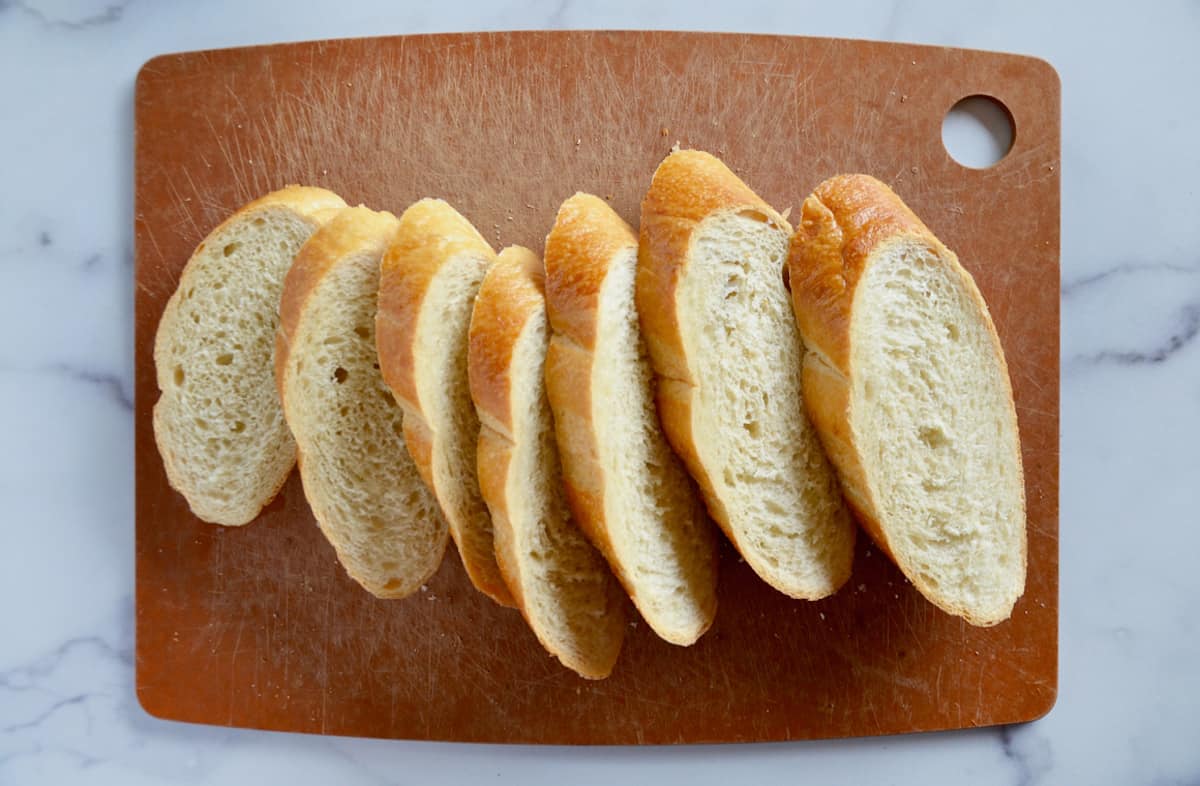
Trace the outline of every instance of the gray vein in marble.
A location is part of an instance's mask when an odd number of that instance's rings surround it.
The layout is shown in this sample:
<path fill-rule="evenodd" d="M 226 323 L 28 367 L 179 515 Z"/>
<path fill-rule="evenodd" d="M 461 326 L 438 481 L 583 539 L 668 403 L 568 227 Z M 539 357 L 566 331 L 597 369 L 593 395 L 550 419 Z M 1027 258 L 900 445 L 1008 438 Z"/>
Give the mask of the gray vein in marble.
<path fill-rule="evenodd" d="M 75 19 L 71 19 L 51 16 L 41 9 L 23 0 L 10 1 L 0 4 L 0 12 L 14 7 L 46 27 L 70 30 L 79 30 L 99 27 L 119 21 L 133 0 L 104 4 L 98 12 Z"/>
<path fill-rule="evenodd" d="M 1005 757 L 1013 763 L 1017 770 L 1017 786 L 1033 786 L 1034 781 L 1031 768 L 1020 752 L 1015 749 L 1013 742 L 1013 730 L 1011 726 L 1000 726 L 999 731 L 1002 751 Z"/>
<path fill-rule="evenodd" d="M 894 38 L 898 30 L 904 14 L 903 4 L 902 0 L 894 0 L 890 5 L 883 28 L 880 34 L 881 40 L 890 40 Z"/>
<path fill-rule="evenodd" d="M 38 715 L 30 720 L 11 724 L 0 729 L 0 733 L 11 733 L 36 727 L 65 707 L 79 705 L 86 701 L 91 694 L 81 693 L 56 701 Z"/>
<path fill-rule="evenodd" d="M 1145 272 L 1160 272 L 1184 274 L 1200 274 L 1200 265 L 1181 265 L 1170 263 L 1126 263 L 1111 267 L 1102 271 L 1063 283 L 1060 290 L 1062 299 L 1066 300 L 1080 291 L 1100 283 L 1105 283 L 1118 276 L 1125 275 L 1133 275 Z"/>
<path fill-rule="evenodd" d="M 1029 726 L 1009 726 L 1000 726 L 998 732 L 1004 757 L 1013 764 L 1017 775 L 1016 786 L 1036 786 L 1051 769 L 1053 763 L 1049 741 L 1033 733 L 1033 728 Z M 1027 742 L 1032 744 L 1021 744 Z"/>
<path fill-rule="evenodd" d="M 133 666 L 133 657 L 132 648 L 116 647 L 101 637 L 93 635 L 73 637 L 65 641 L 52 651 L 27 664 L 0 671 L 0 688 L 15 690 L 27 689 L 33 679 L 47 676 L 55 670 L 63 658 L 76 650 L 89 649 L 96 651 L 103 656 L 114 658 L 129 666 Z M 23 680 L 17 679 L 14 675 L 25 678 Z"/>
<path fill-rule="evenodd" d="M 89 385 L 101 391 L 107 395 L 124 410 L 132 412 L 134 406 L 133 395 L 125 378 L 114 373 L 86 369 L 60 362 L 29 368 L 0 367 L 0 373 L 25 373 L 44 376 L 54 376 Z"/>
<path fill-rule="evenodd" d="M 83 769 L 88 769 L 106 760 L 92 756 L 72 748 L 55 748 L 51 752 L 64 754 L 78 759 L 79 767 Z M 40 744 L 35 744 L 31 749 L 12 752 L 4 755 L 0 755 L 0 768 L 15 759 L 27 756 L 38 756 L 48 751 Z"/>
<path fill-rule="evenodd" d="M 1125 366 L 1156 365 L 1164 363 L 1191 344 L 1200 334 L 1200 303 L 1188 303 L 1180 310 L 1177 321 L 1178 327 L 1162 342 L 1148 349 L 1136 350 L 1102 350 L 1096 353 L 1076 355 L 1071 362 L 1095 365 L 1109 363 Z"/>
<path fill-rule="evenodd" d="M 100 636 L 82 636 L 69 639 L 50 652 L 30 662 L 0 672 L 0 692 L 19 693 L 34 691 L 45 694 L 55 699 L 30 718 L 9 723 L 0 729 L 0 734 L 9 735 L 8 740 L 28 739 L 24 736 L 37 729 L 67 708 L 78 707 L 86 719 L 87 733 L 91 733 L 93 722 L 92 710 L 88 705 L 90 700 L 111 697 L 102 690 L 75 692 L 63 696 L 49 684 L 67 656 L 78 651 L 85 656 L 113 660 L 120 664 L 122 671 L 127 672 L 133 667 L 132 645 L 128 649 L 114 646 Z M 0 768 L 18 757 L 39 755 L 49 750 L 35 740 L 28 740 L 33 744 L 27 749 L 10 750 L 0 757 Z M 78 758 L 80 768 L 86 768 L 100 763 L 101 759 L 70 747 L 54 747 L 53 752 Z"/>
<path fill-rule="evenodd" d="M 1181 307 L 1175 316 L 1176 328 L 1163 340 L 1147 348 L 1130 350 L 1101 350 L 1097 352 L 1074 355 L 1069 362 L 1073 365 L 1091 365 L 1112 364 L 1124 366 L 1158 365 L 1166 362 L 1186 348 L 1200 336 L 1200 302 L 1188 302 Z M 1065 302 L 1080 292 L 1097 285 L 1107 284 L 1120 277 L 1151 273 L 1166 273 L 1172 275 L 1200 275 L 1200 265 L 1182 265 L 1171 263 L 1125 263 L 1061 284 L 1061 299 Z"/>
<path fill-rule="evenodd" d="M 547 29 L 563 29 L 565 25 L 565 18 L 570 4 L 570 0 L 559 0 L 554 9 L 547 18 L 546 25 Z"/>

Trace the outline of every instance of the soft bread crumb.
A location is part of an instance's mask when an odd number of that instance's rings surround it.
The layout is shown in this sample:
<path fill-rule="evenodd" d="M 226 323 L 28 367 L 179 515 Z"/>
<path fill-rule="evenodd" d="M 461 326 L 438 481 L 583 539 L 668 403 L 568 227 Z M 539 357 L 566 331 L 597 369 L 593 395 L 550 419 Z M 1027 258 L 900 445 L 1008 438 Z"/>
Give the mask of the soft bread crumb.
<path fill-rule="evenodd" d="M 186 267 L 160 321 L 155 342 L 155 365 L 161 395 L 153 414 L 155 435 L 170 483 L 186 497 L 194 513 L 203 520 L 226 525 L 243 525 L 253 520 L 284 483 L 295 461 L 295 444 L 285 422 L 274 382 L 274 336 L 279 323 L 278 306 L 284 278 L 297 251 L 320 224 L 316 211 L 345 204 L 335 194 L 319 189 L 288 187 L 247 206 L 204 239 Z"/>

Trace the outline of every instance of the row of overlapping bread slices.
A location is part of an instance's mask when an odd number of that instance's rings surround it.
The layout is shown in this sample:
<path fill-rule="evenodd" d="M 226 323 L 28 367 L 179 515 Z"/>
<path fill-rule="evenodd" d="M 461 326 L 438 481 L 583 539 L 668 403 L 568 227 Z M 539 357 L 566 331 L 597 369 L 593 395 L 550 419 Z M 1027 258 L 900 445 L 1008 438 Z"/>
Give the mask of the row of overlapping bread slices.
<path fill-rule="evenodd" d="M 791 598 L 817 599 L 835 592 L 850 576 L 856 532 L 851 510 L 921 592 L 940 608 L 985 626 L 1007 619 L 1025 581 L 1024 491 L 1016 419 L 1004 358 L 988 312 L 971 276 L 887 186 L 862 174 L 831 178 L 805 200 L 797 231 L 716 158 L 700 151 L 675 151 L 659 165 L 642 205 L 640 236 L 600 198 L 579 193 L 562 203 L 541 257 L 525 247 L 494 251 L 469 221 L 442 200 L 423 199 L 396 216 L 346 204 L 323 188 L 288 187 L 249 204 L 214 230 L 196 250 L 163 314 L 154 346 L 160 396 L 154 411 L 155 434 L 169 480 L 204 521 L 245 525 L 276 495 L 298 456 L 304 491 L 317 521 L 350 576 L 379 598 L 412 594 L 437 570 L 450 535 L 474 586 L 500 604 L 517 606 L 544 647 L 581 676 L 601 679 L 613 670 L 627 626 L 629 598 L 651 629 L 673 645 L 691 645 L 710 627 L 717 609 L 718 525 L 758 576 Z"/>

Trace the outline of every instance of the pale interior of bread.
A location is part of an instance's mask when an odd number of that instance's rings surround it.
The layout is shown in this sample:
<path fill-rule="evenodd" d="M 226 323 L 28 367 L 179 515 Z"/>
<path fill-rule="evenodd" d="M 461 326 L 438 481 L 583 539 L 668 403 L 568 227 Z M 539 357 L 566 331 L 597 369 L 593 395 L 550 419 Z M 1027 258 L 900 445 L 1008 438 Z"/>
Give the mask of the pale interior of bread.
<path fill-rule="evenodd" d="M 401 411 L 382 378 L 375 347 L 374 330 L 378 281 L 378 255 L 363 254 L 341 261 L 321 279 L 307 301 L 289 354 L 286 393 L 289 421 L 300 447 L 302 480 L 313 511 L 350 575 L 378 597 L 402 597 L 416 590 L 438 567 L 445 545 L 445 527 L 433 496 L 425 487 L 403 441 Z"/>
<path fill-rule="evenodd" d="M 514 446 L 506 484 L 509 522 L 515 542 L 525 615 L 540 640 L 569 667 L 585 673 L 595 672 L 597 663 L 606 664 L 605 673 L 610 669 L 622 642 L 624 621 L 620 591 L 602 556 L 589 543 L 571 517 L 565 499 L 553 423 L 543 377 L 549 330 L 544 309 L 529 319 L 514 348 L 510 369 Z"/>
<path fill-rule="evenodd" d="M 611 546 L 638 608 L 649 625 L 666 640 L 689 645 L 708 628 L 715 605 L 715 535 L 695 496 L 690 480 L 664 437 L 655 407 L 651 367 L 639 326 L 635 303 L 637 248 L 631 248 L 612 259 L 599 294 L 592 378 L 593 419 L 600 462 L 605 476 L 604 515 Z"/>
<path fill-rule="evenodd" d="M 429 284 L 421 309 L 414 350 L 416 387 L 425 421 L 433 435 L 432 464 L 436 493 L 461 550 L 469 552 L 464 559 L 490 562 L 494 571 L 492 522 L 480 493 L 476 465 L 479 419 L 470 395 L 467 366 L 467 336 L 476 294 L 487 270 L 487 261 L 474 255 L 460 255 L 446 262 Z M 406 412 L 404 417 L 422 417 L 420 413 Z"/>
<path fill-rule="evenodd" d="M 729 213 L 707 218 L 695 231 L 687 269 L 679 287 L 681 331 L 694 382 L 692 420 L 695 449 L 711 480 L 718 505 L 723 509 L 734 544 L 756 573 L 773 586 L 791 596 L 814 599 L 831 594 L 848 578 L 853 552 L 854 532 L 833 474 L 804 411 L 800 383 L 802 348 L 782 277 L 789 235 L 757 213 Z"/>
<path fill-rule="evenodd" d="M 920 586 L 951 607 L 971 611 L 971 616 L 994 622 L 1007 617 L 1024 584 L 1024 514 L 1018 438 L 1004 370 L 998 363 L 991 333 L 962 277 L 921 240 L 894 242 L 875 252 L 857 286 L 852 321 L 852 427 L 868 480 L 875 494 L 880 524 L 900 565 Z"/>
<path fill-rule="evenodd" d="M 283 281 L 295 255 L 316 227 L 286 208 L 260 209 L 225 227 L 199 248 L 161 322 L 155 351 L 160 398 L 155 410 L 155 428 L 172 484 L 186 496 L 194 512 L 203 520 L 237 526 L 251 521 L 279 489 L 295 462 L 295 446 L 282 413 L 273 377 L 274 335 L 279 323 L 279 304 Z"/>

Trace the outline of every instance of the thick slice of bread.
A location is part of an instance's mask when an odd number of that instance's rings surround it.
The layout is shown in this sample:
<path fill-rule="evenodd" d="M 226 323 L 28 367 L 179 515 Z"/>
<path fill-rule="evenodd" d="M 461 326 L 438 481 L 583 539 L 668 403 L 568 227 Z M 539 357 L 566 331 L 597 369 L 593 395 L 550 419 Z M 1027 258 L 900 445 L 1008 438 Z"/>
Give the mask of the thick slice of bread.
<path fill-rule="evenodd" d="M 342 210 L 303 245 L 284 284 L 276 352 L 276 373 L 285 415 L 296 441 L 303 486 L 314 515 L 348 573 L 373 595 L 388 598 L 402 597 L 414 591 L 439 567 L 447 540 L 447 526 L 403 443 L 401 410 L 381 377 L 374 337 L 380 259 L 399 223 L 394 216 L 360 207 Z"/>
<path fill-rule="evenodd" d="M 471 392 L 482 423 L 477 454 L 480 487 L 494 519 L 496 548 L 500 568 L 521 612 L 543 646 L 569 668 L 587 678 L 600 679 L 610 674 L 624 640 L 626 599 L 600 553 L 593 548 L 571 518 L 564 493 L 551 409 L 545 393 L 544 366 L 549 334 L 543 291 L 543 271 L 534 252 L 515 246 L 502 251 L 479 290 L 470 327 L 469 371 Z"/>
<path fill-rule="evenodd" d="M 698 151 L 680 151 L 668 156 L 657 169 L 642 208 L 637 298 L 638 310 L 658 379 L 657 399 L 666 434 L 699 484 L 711 513 L 752 568 L 772 586 L 793 597 L 815 599 L 832 594 L 849 578 L 856 532 L 815 432 L 804 413 L 800 385 L 802 348 L 782 276 L 790 230 L 787 221 L 757 196 L 718 159 Z"/>
<path fill-rule="evenodd" d="M 295 462 L 295 445 L 283 417 L 272 375 L 274 336 L 279 320 L 279 298 L 285 276 L 297 251 L 328 215 L 328 209 L 346 206 L 340 197 L 324 189 L 289 186 L 246 205 L 212 231 L 196 249 L 162 315 L 155 338 L 154 355 L 160 397 L 153 410 L 154 434 L 171 486 L 182 493 L 197 517 L 216 524 L 243 525 L 252 521 L 283 485 Z"/>
<path fill-rule="evenodd" d="M 991 625 L 1007 619 L 1026 582 L 1026 540 L 1023 473 L 1016 416 L 1005 358 L 986 305 L 973 280 L 951 253 L 885 184 L 862 174 L 825 180 L 804 203 L 800 228 L 792 239 L 789 260 L 794 312 L 808 349 L 803 369 L 804 398 L 851 504 L 870 533 L 923 594 L 937 606 L 976 625 Z"/>
<path fill-rule="evenodd" d="M 476 293 L 496 254 L 473 226 L 446 202 L 426 198 L 409 207 L 400 218 L 400 228 L 382 259 L 376 337 L 383 376 L 402 408 L 406 445 L 426 483 L 436 496 L 471 581 L 481 591 L 506 606 L 514 603 L 496 564 L 491 518 L 480 493 L 475 466 L 480 423 L 469 392 L 467 365 L 468 332 Z"/>
<path fill-rule="evenodd" d="M 717 536 L 687 474 L 664 437 L 654 403 L 653 374 L 639 328 L 635 300 L 638 236 L 604 201 L 588 194 L 577 194 L 563 203 L 546 242 L 545 262 L 548 316 L 553 332 L 546 363 L 546 385 L 553 412 L 568 498 L 576 520 L 603 554 L 649 625 L 663 640 L 689 646 L 710 627 L 716 612 Z"/>

